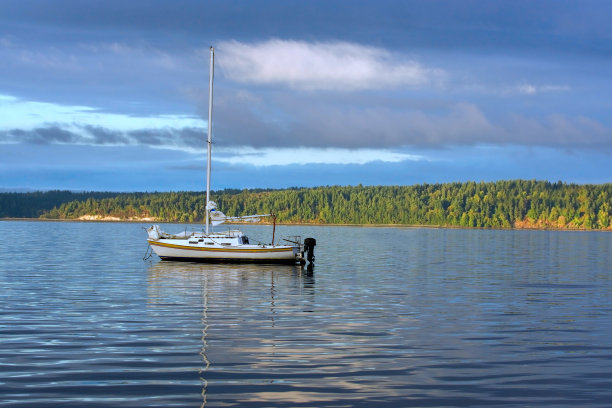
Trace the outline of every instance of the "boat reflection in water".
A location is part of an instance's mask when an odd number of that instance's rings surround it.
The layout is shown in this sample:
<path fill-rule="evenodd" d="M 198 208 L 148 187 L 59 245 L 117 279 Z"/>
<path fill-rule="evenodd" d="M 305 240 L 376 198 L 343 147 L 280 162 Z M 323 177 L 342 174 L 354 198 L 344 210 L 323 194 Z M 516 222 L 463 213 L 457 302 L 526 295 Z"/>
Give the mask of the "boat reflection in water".
<path fill-rule="evenodd" d="M 303 316 L 313 311 L 315 294 L 313 273 L 302 267 L 295 265 L 227 264 L 211 264 L 176 262 L 158 262 L 149 267 L 148 280 L 149 310 L 160 315 L 161 329 L 171 334 L 167 340 L 175 344 L 169 345 L 176 370 L 197 371 L 201 387 L 201 406 L 205 406 L 210 395 L 214 395 L 215 402 L 245 400 L 253 395 L 253 382 L 260 382 L 264 388 L 274 382 L 273 367 L 263 362 L 269 358 L 278 337 L 284 337 L 284 328 L 277 328 L 276 320 L 281 319 L 284 327 L 296 310 Z M 258 350 L 264 350 L 263 356 Z"/>

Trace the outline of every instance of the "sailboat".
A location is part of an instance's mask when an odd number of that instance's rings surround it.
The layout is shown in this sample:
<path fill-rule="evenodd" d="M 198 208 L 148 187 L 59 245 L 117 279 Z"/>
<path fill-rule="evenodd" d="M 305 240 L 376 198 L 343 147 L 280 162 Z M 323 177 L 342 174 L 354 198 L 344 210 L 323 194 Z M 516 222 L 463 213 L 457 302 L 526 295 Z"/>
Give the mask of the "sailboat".
<path fill-rule="evenodd" d="M 262 214 L 232 217 L 227 216 L 217 209 L 216 203 L 210 200 L 211 168 L 212 122 L 213 83 L 214 75 L 214 49 L 211 45 L 210 54 L 209 101 L 208 120 L 207 158 L 206 179 L 206 207 L 205 230 L 172 234 L 162 231 L 158 225 L 153 225 L 147 229 L 148 236 L 147 240 L 153 251 L 163 260 L 194 261 L 225 262 L 251 262 L 305 264 L 307 259 L 312 266 L 314 259 L 314 247 L 317 241 L 313 238 L 307 238 L 302 242 L 301 237 L 297 236 L 286 239 L 287 245 L 277 245 L 274 241 L 276 218 L 273 214 Z M 273 223 L 272 244 L 250 243 L 248 237 L 239 230 L 231 229 L 220 232 L 213 232 L 213 227 L 226 222 L 248 222 L 258 221 L 263 217 L 273 217 Z"/>

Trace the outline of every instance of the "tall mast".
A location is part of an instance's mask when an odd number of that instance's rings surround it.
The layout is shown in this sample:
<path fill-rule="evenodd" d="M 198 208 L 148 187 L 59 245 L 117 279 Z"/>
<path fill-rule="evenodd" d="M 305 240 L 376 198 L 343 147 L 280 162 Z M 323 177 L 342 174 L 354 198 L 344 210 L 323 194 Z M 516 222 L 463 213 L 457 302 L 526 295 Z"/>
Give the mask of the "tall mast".
<path fill-rule="evenodd" d="M 209 86 L 209 99 L 208 122 L 207 158 L 206 181 L 206 234 L 208 234 L 210 221 L 208 204 L 210 200 L 210 190 L 211 168 L 211 158 L 212 136 L 212 118 L 213 88 L 214 66 L 214 49 L 211 45 L 210 50 L 210 63 Z"/>

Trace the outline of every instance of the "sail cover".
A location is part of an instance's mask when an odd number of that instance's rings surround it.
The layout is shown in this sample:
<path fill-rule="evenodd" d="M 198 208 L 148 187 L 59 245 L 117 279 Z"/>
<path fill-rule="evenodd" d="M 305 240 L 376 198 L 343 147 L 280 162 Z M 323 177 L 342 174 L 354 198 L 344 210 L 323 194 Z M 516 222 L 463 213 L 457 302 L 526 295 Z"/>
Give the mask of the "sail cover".
<path fill-rule="evenodd" d="M 210 221 L 213 226 L 216 226 L 228 221 L 247 222 L 259 222 L 262 217 L 266 217 L 272 214 L 262 214 L 242 216 L 237 216 L 231 217 L 227 216 L 221 211 L 217 210 L 217 206 L 215 202 L 209 200 L 207 207 L 209 214 Z"/>

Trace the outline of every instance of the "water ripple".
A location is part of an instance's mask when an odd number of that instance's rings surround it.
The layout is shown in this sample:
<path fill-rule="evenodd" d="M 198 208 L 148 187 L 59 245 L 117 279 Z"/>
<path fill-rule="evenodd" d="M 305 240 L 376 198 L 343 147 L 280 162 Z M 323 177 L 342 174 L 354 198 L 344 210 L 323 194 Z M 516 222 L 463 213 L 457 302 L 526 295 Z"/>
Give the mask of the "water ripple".
<path fill-rule="evenodd" d="M 313 276 L 300 267 L 261 265 L 214 265 L 142 261 L 144 234 L 139 225 L 115 223 L 0 222 L 0 285 L 0 407 L 141 407 L 145 406 L 362 407 L 459 407 L 522 406 L 545 407 L 606 407 L 612 399 L 612 357 L 610 312 L 612 308 L 611 241 L 608 234 L 540 231 L 474 231 L 462 230 L 332 227 L 279 227 L 276 233 L 317 237 L 317 263 Z M 32 236 L 44 236 L 52 245 L 30 246 Z M 251 236 L 268 234 L 261 226 L 245 226 Z"/>

